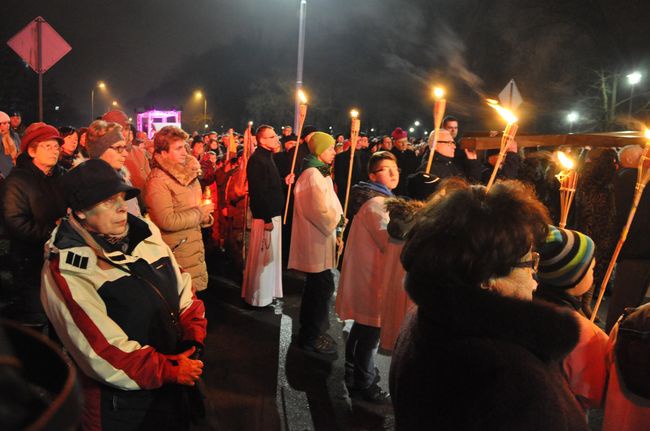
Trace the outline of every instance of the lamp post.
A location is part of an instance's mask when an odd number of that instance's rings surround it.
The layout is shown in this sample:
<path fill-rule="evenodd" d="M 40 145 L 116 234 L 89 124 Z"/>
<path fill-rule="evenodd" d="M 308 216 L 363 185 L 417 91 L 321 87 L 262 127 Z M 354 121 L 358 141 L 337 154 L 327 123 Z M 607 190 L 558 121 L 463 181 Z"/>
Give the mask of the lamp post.
<path fill-rule="evenodd" d="M 95 117 L 94 112 L 94 101 L 95 89 L 98 88 L 102 90 L 103 90 L 107 87 L 103 81 L 100 81 L 92 88 L 91 93 L 91 122 L 94 121 Z"/>
<path fill-rule="evenodd" d="M 579 114 L 577 112 L 573 111 L 569 113 L 566 118 L 568 123 L 569 123 L 569 134 L 571 134 L 573 125 L 579 118 Z"/>
<path fill-rule="evenodd" d="M 205 125 L 206 130 L 207 128 L 207 97 L 205 97 L 203 93 L 199 90 L 198 90 L 194 92 L 194 96 L 196 100 L 200 100 L 203 99 L 203 122 Z"/>
<path fill-rule="evenodd" d="M 296 88 L 294 123 L 293 130 L 298 130 L 300 119 L 300 107 L 301 101 L 297 96 L 302 88 L 303 78 L 304 45 L 305 35 L 305 24 L 307 0 L 301 0 L 299 12 L 299 24 L 298 47 L 297 65 Z"/>
<path fill-rule="evenodd" d="M 641 81 L 642 75 L 639 71 L 634 71 L 626 76 L 630 87 L 630 96 L 628 116 L 630 120 L 632 116 L 632 111 L 634 92 L 635 85 Z"/>

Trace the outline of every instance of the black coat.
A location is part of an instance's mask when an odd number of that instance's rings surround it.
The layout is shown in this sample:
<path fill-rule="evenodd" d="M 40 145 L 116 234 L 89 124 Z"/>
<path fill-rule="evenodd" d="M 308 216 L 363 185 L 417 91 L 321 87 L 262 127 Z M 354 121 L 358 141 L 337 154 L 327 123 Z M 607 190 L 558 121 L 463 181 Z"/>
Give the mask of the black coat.
<path fill-rule="evenodd" d="M 270 223 L 272 218 L 283 214 L 284 204 L 283 182 L 274 161 L 272 153 L 260 146 L 256 150 L 251 156 L 248 162 L 247 169 L 247 174 L 249 189 L 250 206 L 253 218 L 259 219 L 263 219 L 266 223 Z"/>
<path fill-rule="evenodd" d="M 443 179 L 451 177 L 461 177 L 473 183 L 479 181 L 481 177 L 481 165 L 479 161 L 475 159 L 463 159 L 444 156 L 437 152 L 434 153 L 430 174 Z M 424 153 L 421 164 L 418 170 L 424 172 L 428 161 L 428 153 Z"/>
<path fill-rule="evenodd" d="M 397 166 L 401 169 L 399 182 L 397 187 L 392 191 L 396 195 L 407 195 L 407 181 L 408 176 L 416 172 L 419 164 L 419 160 L 414 151 L 408 149 L 404 151 L 401 151 L 395 147 L 390 150 L 397 157 Z"/>
<path fill-rule="evenodd" d="M 46 175 L 33 164 L 32 159 L 24 153 L 18 157 L 16 166 L 4 182 L 0 193 L 2 205 L 2 215 L 7 233 L 10 238 L 12 252 L 20 257 L 37 259 L 36 265 L 39 271 L 43 261 L 44 245 L 55 226 L 56 220 L 65 215 L 66 207 L 60 182 L 64 170 L 58 165 L 53 168 L 51 175 Z"/>
<path fill-rule="evenodd" d="M 620 259 L 635 259 L 650 260 L 650 243 L 648 239 L 650 236 L 650 193 L 646 189 L 642 196 L 625 243 L 622 248 L 620 254 Z M 637 169 L 627 168 L 622 168 L 616 174 L 614 181 L 614 193 L 616 205 L 616 231 L 619 235 L 627 221 L 635 192 L 635 186 L 637 178 Z"/>
<path fill-rule="evenodd" d="M 561 361 L 574 347 L 578 340 L 578 325 L 573 316 L 561 312 L 549 305 L 502 297 L 486 291 L 465 295 L 461 294 L 455 293 L 435 294 L 437 300 L 410 315 L 402 328 L 393 356 L 390 374 L 390 390 L 394 406 L 397 430 L 545 430 L 552 431 L 588 429 L 583 413 L 565 381 L 561 368 Z"/>
<path fill-rule="evenodd" d="M 345 201 L 350 163 L 350 148 L 336 155 L 334 162 L 334 181 L 337 187 L 337 195 L 341 203 Z M 350 184 L 351 187 L 357 184 L 361 181 L 368 181 L 368 164 L 371 154 L 369 149 L 360 149 L 355 151 L 354 157 L 354 161 L 352 169 L 352 180 Z"/>

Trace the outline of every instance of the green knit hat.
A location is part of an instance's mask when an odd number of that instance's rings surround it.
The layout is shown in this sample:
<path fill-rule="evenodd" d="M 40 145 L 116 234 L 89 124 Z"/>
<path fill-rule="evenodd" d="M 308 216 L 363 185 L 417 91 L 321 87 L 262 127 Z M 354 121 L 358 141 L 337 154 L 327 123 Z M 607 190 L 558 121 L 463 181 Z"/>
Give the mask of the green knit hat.
<path fill-rule="evenodd" d="M 334 146 L 335 140 L 332 136 L 326 133 L 322 132 L 314 132 L 308 142 L 308 147 L 311 153 L 318 157 L 326 150 L 330 147 Z"/>
<path fill-rule="evenodd" d="M 539 249 L 540 259 L 538 274 L 540 284 L 564 289 L 568 289 L 577 285 L 585 275 L 594 257 L 595 245 L 592 239 L 586 235 L 576 231 L 549 226 L 549 232 L 545 242 Z"/>

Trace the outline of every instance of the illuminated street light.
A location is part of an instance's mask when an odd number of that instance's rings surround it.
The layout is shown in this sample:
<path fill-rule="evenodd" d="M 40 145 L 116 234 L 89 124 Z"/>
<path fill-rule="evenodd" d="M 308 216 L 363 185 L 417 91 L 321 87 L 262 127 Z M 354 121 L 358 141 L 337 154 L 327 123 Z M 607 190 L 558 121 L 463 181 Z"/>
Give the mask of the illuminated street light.
<path fill-rule="evenodd" d="M 415 127 L 420 126 L 420 122 L 416 120 L 414 123 L 414 125 L 417 126 Z"/>
<path fill-rule="evenodd" d="M 200 90 L 196 90 L 194 93 L 194 99 L 199 100 L 203 99 L 203 119 L 204 123 L 207 123 L 207 98 Z M 209 125 L 205 124 L 205 128 L 209 127 L 207 126 Z"/>
<path fill-rule="evenodd" d="M 112 106 L 117 107 L 119 105 L 117 101 L 114 100 L 112 103 Z"/>
<path fill-rule="evenodd" d="M 639 71 L 634 71 L 626 76 L 630 87 L 630 96 L 629 105 L 628 116 L 631 120 L 632 115 L 632 111 L 634 94 L 635 85 L 639 83 L 642 79 L 642 75 Z"/>
<path fill-rule="evenodd" d="M 569 133 L 572 133 L 572 128 L 574 123 L 579 119 L 579 115 L 577 112 L 573 111 L 572 111 L 567 115 L 566 119 L 569 124 Z"/>
<path fill-rule="evenodd" d="M 95 89 L 98 88 L 101 90 L 106 90 L 106 84 L 102 81 L 100 81 L 92 88 L 91 93 L 91 121 L 95 121 L 94 108 L 94 101 Z"/>
<path fill-rule="evenodd" d="M 207 129 L 209 127 L 208 124 L 204 124 L 204 128 Z"/>
<path fill-rule="evenodd" d="M 373 132 L 376 130 L 373 128 L 371 128 L 370 131 Z"/>
<path fill-rule="evenodd" d="M 412 127 L 410 127 L 409 130 L 410 133 L 412 133 L 416 130 Z"/>

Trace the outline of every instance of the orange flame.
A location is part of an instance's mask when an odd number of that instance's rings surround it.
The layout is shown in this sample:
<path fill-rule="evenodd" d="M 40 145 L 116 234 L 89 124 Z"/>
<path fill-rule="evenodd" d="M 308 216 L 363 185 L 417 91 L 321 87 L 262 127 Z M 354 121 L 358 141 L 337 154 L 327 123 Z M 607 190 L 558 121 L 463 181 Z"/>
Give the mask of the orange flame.
<path fill-rule="evenodd" d="M 307 98 L 305 94 L 302 90 L 298 90 L 298 97 L 301 104 L 306 104 L 307 102 Z"/>
<path fill-rule="evenodd" d="M 357 117 L 358 119 L 359 113 L 356 109 L 352 109 L 350 112 L 351 117 L 356 119 Z"/>
<path fill-rule="evenodd" d="M 498 101 L 491 99 L 486 99 L 487 104 L 494 109 L 506 120 L 508 124 L 517 123 L 518 119 L 511 111 L 499 105 Z"/>
<path fill-rule="evenodd" d="M 433 95 L 435 100 L 439 100 L 443 98 L 445 94 L 445 92 L 444 88 L 437 86 L 433 88 Z"/>
<path fill-rule="evenodd" d="M 645 137 L 648 141 L 649 144 L 650 142 L 650 129 L 647 129 L 646 127 L 645 133 Z"/>
<path fill-rule="evenodd" d="M 558 151 L 557 153 L 557 157 L 563 168 L 567 170 L 573 169 L 575 165 L 574 161 L 563 152 L 562 151 Z"/>

